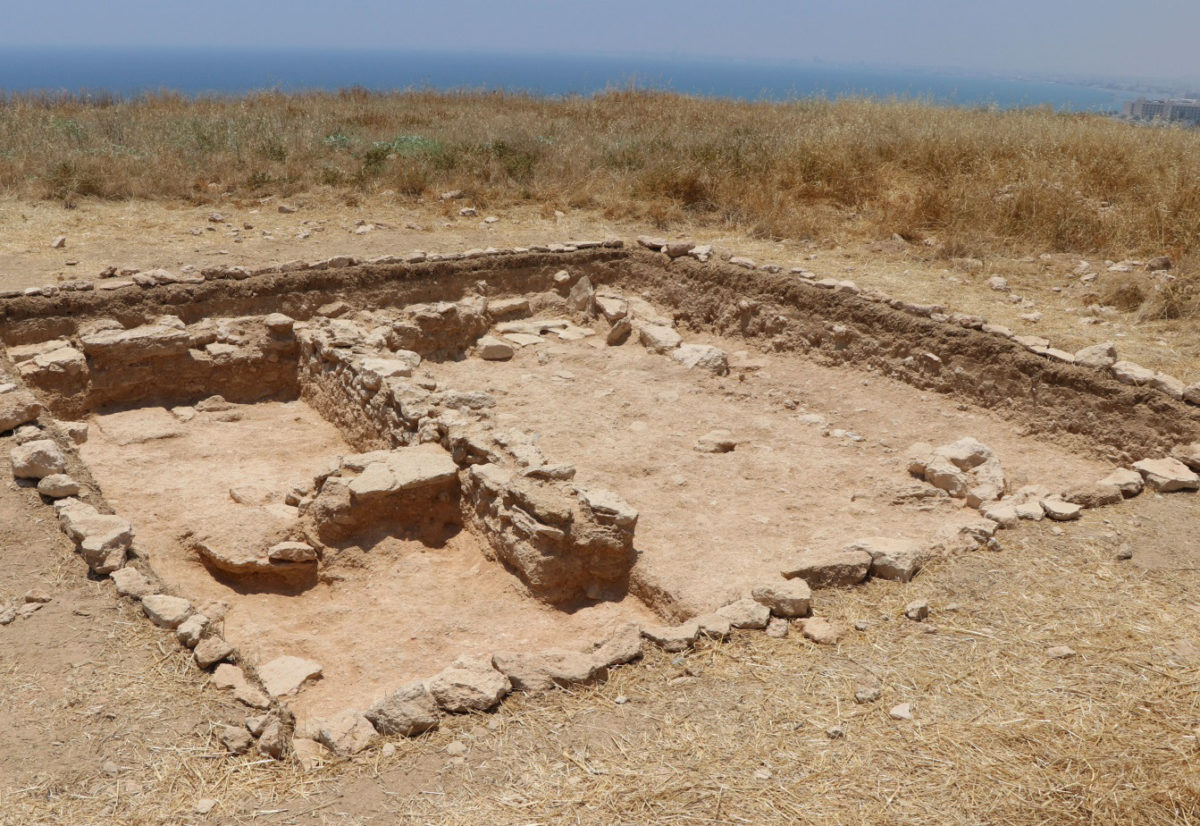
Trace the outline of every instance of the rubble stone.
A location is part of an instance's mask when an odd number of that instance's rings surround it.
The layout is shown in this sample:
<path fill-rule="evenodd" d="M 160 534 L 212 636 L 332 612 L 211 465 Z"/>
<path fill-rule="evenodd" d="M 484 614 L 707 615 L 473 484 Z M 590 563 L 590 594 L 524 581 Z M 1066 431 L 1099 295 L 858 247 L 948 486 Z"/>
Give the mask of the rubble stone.
<path fill-rule="evenodd" d="M 789 618 L 806 616 L 810 613 L 812 593 L 809 585 L 804 579 L 794 578 L 783 582 L 758 585 L 753 588 L 751 594 L 753 599 L 766 607 L 777 617 Z"/>
<path fill-rule="evenodd" d="M 191 604 L 184 598 L 161 594 L 151 594 L 142 598 L 142 607 L 145 614 L 158 626 L 173 629 L 180 625 L 192 612 Z"/>
<path fill-rule="evenodd" d="M 347 710 L 319 723 L 317 740 L 338 757 L 349 757 L 366 749 L 377 737 L 377 732 L 368 719 L 356 711 Z"/>
<path fill-rule="evenodd" d="M 377 702 L 365 712 L 365 716 L 380 734 L 412 736 L 431 730 L 438 725 L 439 715 L 436 702 L 423 683 L 419 681 L 407 684 Z"/>
<path fill-rule="evenodd" d="M 592 655 L 558 648 L 535 653 L 499 652 L 493 655 L 492 661 L 495 668 L 509 679 L 513 690 L 530 691 L 546 690 L 559 686 L 588 683 L 604 670 Z"/>
<path fill-rule="evenodd" d="M 744 598 L 717 609 L 716 613 L 728 619 L 734 628 L 751 629 L 764 629 L 770 618 L 770 609 L 754 599 Z"/>
<path fill-rule="evenodd" d="M 813 589 L 851 586 L 863 581 L 866 577 L 872 562 L 872 556 L 864 550 L 824 550 L 810 549 L 802 552 L 782 573 L 785 579 L 802 579 Z"/>
<path fill-rule="evenodd" d="M 1168 492 L 1200 489 L 1200 477 L 1179 460 L 1171 458 L 1141 460 L 1133 464 L 1133 468 L 1142 475 L 1146 486 L 1158 492 Z"/>
<path fill-rule="evenodd" d="M 914 541 L 898 537 L 873 536 L 857 540 L 842 549 L 846 552 L 867 552 L 871 558 L 870 574 L 877 578 L 902 582 L 908 582 L 922 565 L 926 554 L 922 547 Z"/>
<path fill-rule="evenodd" d="M 511 681 L 493 667 L 490 657 L 463 655 L 458 658 L 448 667 L 428 681 L 427 688 L 441 709 L 453 713 L 460 713 L 474 710 L 485 711 L 495 707 L 511 689 Z"/>
<path fill-rule="evenodd" d="M 694 620 L 674 626 L 643 626 L 641 632 L 644 637 L 668 652 L 676 652 L 686 650 L 694 644 L 700 632 L 699 626 Z"/>
<path fill-rule="evenodd" d="M 58 446 L 52 439 L 39 439 L 16 446 L 11 452 L 12 471 L 14 476 L 19 478 L 40 479 L 51 475 L 64 473 L 65 465 L 65 458 Z"/>
<path fill-rule="evenodd" d="M 258 676 L 268 694 L 273 697 L 285 696 L 295 692 L 308 682 L 319 678 L 323 670 L 321 665 L 311 660 L 289 655 L 282 655 L 270 661 L 258 669 Z"/>

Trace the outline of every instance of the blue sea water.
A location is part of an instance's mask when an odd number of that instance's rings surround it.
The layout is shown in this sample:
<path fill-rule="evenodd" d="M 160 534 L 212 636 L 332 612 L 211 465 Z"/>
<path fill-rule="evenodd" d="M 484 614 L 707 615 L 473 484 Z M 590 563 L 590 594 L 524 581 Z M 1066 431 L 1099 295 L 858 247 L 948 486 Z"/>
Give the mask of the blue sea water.
<path fill-rule="evenodd" d="M 638 57 L 293 50 L 0 48 L 0 92 L 107 93 L 125 97 L 148 92 L 172 91 L 188 95 L 232 95 L 264 90 L 333 90 L 356 86 L 379 91 L 411 89 L 520 91 L 549 96 L 588 95 L 614 87 L 652 88 L 699 96 L 757 100 L 852 96 L 916 98 L 945 105 L 1015 107 L 1048 105 L 1060 110 L 1109 111 L 1118 109 L 1123 99 L 1113 92 L 1089 86 L 926 70 L 869 68 L 805 63 L 730 62 Z"/>

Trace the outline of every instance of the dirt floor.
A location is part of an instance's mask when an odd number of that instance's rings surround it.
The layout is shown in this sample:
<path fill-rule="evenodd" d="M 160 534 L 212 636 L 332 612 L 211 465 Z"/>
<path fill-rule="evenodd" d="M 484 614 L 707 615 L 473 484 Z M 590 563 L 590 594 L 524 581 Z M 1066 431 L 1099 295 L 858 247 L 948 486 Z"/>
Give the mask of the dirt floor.
<path fill-rule="evenodd" d="M 217 414 L 203 414 L 183 424 L 163 408 L 143 408 L 92 417 L 91 435 L 80 452 L 116 512 L 129 514 L 137 529 L 137 547 L 168 585 L 200 607 L 215 600 L 229 606 L 223 622 L 225 638 L 255 665 L 286 654 L 320 662 L 323 677 L 289 702 L 301 726 L 351 707 L 363 709 L 403 683 L 433 675 L 460 654 L 568 648 L 588 649 L 621 622 L 656 622 L 655 616 L 636 601 L 600 604 L 566 614 L 525 595 L 511 574 L 483 555 L 483 540 L 463 530 L 441 547 L 426 547 L 419 542 L 381 535 L 370 545 L 341 556 L 334 574 L 301 593 L 249 589 L 245 580 L 216 579 L 182 537 L 202 534 L 223 543 L 259 544 L 293 483 L 306 483 L 334 457 L 355 452 L 332 426 L 301 400 L 237 406 L 238 421 L 222 421 Z"/>
<path fill-rule="evenodd" d="M 499 399 L 496 424 L 532 433 L 547 456 L 576 464 L 578 483 L 615 490 L 639 511 L 635 580 L 656 597 L 655 607 L 681 620 L 712 611 L 747 594 L 756 585 L 777 580 L 789 561 L 805 548 L 836 549 L 865 536 L 886 535 L 913 539 L 927 546 L 944 533 L 979 516 L 956 500 L 895 502 L 915 486 L 902 458 L 904 449 L 918 440 L 940 445 L 970 435 L 990 446 L 1002 462 L 1013 489 L 1036 483 L 1057 491 L 1102 478 L 1114 469 L 1033 437 L 1018 436 L 1013 425 L 983 411 L 871 374 L 822 367 L 796 357 L 741 353 L 733 359 L 754 368 L 716 377 L 635 345 L 605 347 L 599 335 L 568 343 L 546 335 L 544 343 L 525 347 L 509 362 L 491 362 L 473 358 L 428 366 L 442 385 L 484 389 Z M 731 453 L 697 452 L 696 441 L 713 429 L 728 429 L 739 443 Z M 735 351 L 737 341 L 705 336 L 688 340 Z"/>
<path fill-rule="evenodd" d="M 1064 526 L 1041 522 L 1002 534 L 1002 549 L 935 562 L 910 583 L 871 582 L 861 588 L 817 593 L 816 612 L 855 627 L 837 646 L 816 646 L 794 633 L 778 641 L 753 631 L 679 655 L 652 651 L 599 686 L 509 699 L 496 713 L 448 718 L 438 731 L 309 772 L 254 756 L 229 759 L 210 736 L 210 725 L 245 715 L 204 683 L 171 636 L 152 627 L 105 582 L 93 581 L 32 490 L 6 482 L 0 490 L 3 535 L 0 598 L 16 599 L 33 587 L 50 591 L 52 602 L 0 630 L 0 824 L 79 824 L 708 823 L 1200 823 L 1200 569 L 1194 537 L 1200 514 L 1198 496 L 1147 494 Z M 551 345 L 551 363 L 539 365 L 531 347 L 508 366 L 465 362 L 438 368 L 505 375 L 569 372 L 558 391 L 576 394 L 589 442 L 524 393 L 501 396 L 498 412 L 542 433 L 546 453 L 601 481 L 641 455 L 622 455 L 608 441 L 624 431 L 662 470 L 612 486 L 642 511 L 638 542 L 651 540 L 665 523 L 689 537 L 752 537 L 831 542 L 867 526 L 894 477 L 892 448 L 971 433 L 994 447 L 1010 470 L 1042 483 L 1098 469 L 1086 461 L 1072 468 L 1052 444 L 1031 444 L 999 423 L 901 388 L 928 416 L 876 412 L 883 384 L 869 376 L 832 378 L 811 365 L 777 366 L 770 357 L 747 388 L 725 395 L 722 379 L 707 379 L 703 404 L 685 389 L 696 381 L 671 362 L 592 350 L 585 344 Z M 0 204 L 0 287 L 95 275 L 102 267 L 231 263 L 431 250 L 652 232 L 587 214 L 504 213 L 492 226 L 445 217 L 441 209 L 371 203 L 352 208 L 313 199 L 294 215 L 219 206 L 250 239 L 236 245 L 227 226 L 208 231 L 205 210 L 149 204 Z M 1085 289 L 1054 261 L 987 262 L 983 271 L 964 272 L 909 247 L 766 242 L 730 232 L 689 233 L 764 260 L 788 261 L 914 300 L 935 301 L 1076 347 L 1111 337 L 1126 357 L 1195 382 L 1200 333 L 1182 321 L 1140 325 L 1120 313 L 1081 325 Z M 737 412 L 747 444 L 724 456 L 693 455 L 693 410 L 708 430 Z M 865 499 L 847 502 L 789 479 L 863 472 Z M 723 520 L 710 505 L 714 458 L 739 490 L 736 519 Z M 114 470 L 96 472 L 113 504 L 149 487 Z M 864 442 L 840 442 L 798 419 L 807 411 L 864 437 Z M 769 447 L 795 443 L 810 447 L 822 462 L 791 467 Z M 1024 308 L 985 284 L 996 273 L 1035 304 Z M 933 611 L 923 624 L 904 619 L 904 605 L 920 597 Z M 192 479 L 200 496 L 227 495 L 230 483 Z M 123 448 L 163 450 L 184 435 Z M 706 520 L 702 529 L 677 514 L 680 505 Z M 855 702 L 862 687 L 880 689 L 879 700 Z M 1077 653 L 1057 660 L 1045 652 L 1062 644 Z M 900 703 L 911 703 L 911 720 L 889 714 Z M 0 449 L 0 478 L 9 479 L 7 449 Z M 304 220 L 326 227 L 300 240 Z M 754 500 L 763 494 L 776 499 L 770 514 Z M 69 236 L 65 250 L 48 247 L 60 233 Z M 416 549 L 397 549 L 397 562 L 416 556 Z M 150 526 L 139 523 L 139 542 L 148 544 Z M 1035 309 L 1044 315 L 1037 323 L 1018 319 Z M 159 507 L 178 507 L 164 489 Z M 591 450 L 564 449 L 572 437 Z M 360 218 L 377 227 L 359 236 Z"/>

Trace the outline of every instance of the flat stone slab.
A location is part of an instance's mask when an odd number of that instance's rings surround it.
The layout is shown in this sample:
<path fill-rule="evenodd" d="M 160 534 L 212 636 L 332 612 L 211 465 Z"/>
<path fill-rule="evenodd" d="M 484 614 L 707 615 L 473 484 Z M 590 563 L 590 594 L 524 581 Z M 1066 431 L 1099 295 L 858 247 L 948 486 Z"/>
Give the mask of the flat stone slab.
<path fill-rule="evenodd" d="M 290 655 L 283 655 L 272 660 L 258 669 L 258 675 L 266 691 L 273 697 L 280 697 L 294 693 L 311 680 L 319 678 L 323 672 L 322 666 L 314 661 Z"/>
<path fill-rule="evenodd" d="M 390 452 L 385 460 L 369 463 L 360 475 L 349 483 L 349 489 L 356 498 L 368 499 L 405 491 L 451 484 L 457 480 L 458 467 L 449 453 L 439 445 L 431 443 L 403 448 Z"/>
<path fill-rule="evenodd" d="M 1149 459 L 1134 463 L 1133 468 L 1141 474 L 1147 486 L 1156 491 L 1169 492 L 1200 489 L 1200 477 L 1183 463 L 1173 458 Z"/>
<path fill-rule="evenodd" d="M 866 578 L 872 562 L 871 554 L 862 550 L 820 550 L 810 549 L 799 554 L 788 567 L 781 572 L 785 579 L 802 579 L 812 588 L 846 587 L 860 583 Z"/>
<path fill-rule="evenodd" d="M 118 444 L 122 446 L 181 436 L 184 431 L 178 419 L 165 408 L 159 407 L 144 407 L 96 416 L 94 420 L 100 431 Z"/>
<path fill-rule="evenodd" d="M 872 561 L 870 571 L 872 576 L 882 579 L 903 582 L 908 582 L 919 569 L 924 561 L 925 553 L 920 544 L 912 540 L 899 537 L 874 536 L 857 540 L 844 548 L 845 552 L 864 551 L 870 555 Z"/>

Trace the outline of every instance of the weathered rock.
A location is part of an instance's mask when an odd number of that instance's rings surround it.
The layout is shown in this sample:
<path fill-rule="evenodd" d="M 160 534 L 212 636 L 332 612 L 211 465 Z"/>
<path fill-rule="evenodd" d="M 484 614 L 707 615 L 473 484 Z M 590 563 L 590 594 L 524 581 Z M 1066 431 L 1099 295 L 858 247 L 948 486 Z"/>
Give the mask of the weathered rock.
<path fill-rule="evenodd" d="M 855 550 L 822 550 L 810 549 L 804 551 L 785 569 L 781 573 L 785 579 L 802 579 L 812 588 L 844 587 L 857 584 L 865 579 L 872 562 L 871 555 L 865 551 Z"/>
<path fill-rule="evenodd" d="M 151 594 L 142 598 L 142 607 L 145 614 L 158 626 L 175 629 L 192 613 L 191 604 L 184 598 L 163 594 Z"/>
<path fill-rule="evenodd" d="M 258 739 L 257 747 L 260 752 L 275 759 L 282 759 L 287 753 L 290 736 L 288 729 L 279 719 L 272 717 L 265 724 Z"/>
<path fill-rule="evenodd" d="M 871 558 L 870 575 L 882 579 L 903 582 L 908 582 L 924 563 L 925 553 L 922 547 L 915 541 L 898 537 L 873 536 L 860 539 L 844 547 L 843 552 L 867 552 Z"/>
<path fill-rule="evenodd" d="M 155 592 L 155 586 L 140 571 L 132 567 L 124 567 L 112 572 L 110 576 L 119 595 L 139 599 Z"/>
<path fill-rule="evenodd" d="M 803 636 L 815 643 L 823 645 L 836 645 L 848 630 L 842 623 L 819 617 L 812 617 L 798 621 Z"/>
<path fill-rule="evenodd" d="M 1079 505 L 1060 500 L 1052 499 L 1043 499 L 1040 504 L 1047 517 L 1054 521 L 1071 521 L 1079 518 L 1082 512 L 1082 507 Z"/>
<path fill-rule="evenodd" d="M 377 738 L 377 732 L 368 719 L 357 711 L 347 710 L 321 722 L 318 727 L 318 741 L 338 757 L 349 757 L 366 749 Z"/>
<path fill-rule="evenodd" d="M 1116 470 L 1108 476 L 1098 482 L 1099 485 L 1114 485 L 1120 490 L 1124 498 L 1133 498 L 1142 492 L 1144 481 L 1140 473 L 1131 469 L 1120 468 Z"/>
<path fill-rule="evenodd" d="M 605 666 L 611 666 L 630 662 L 642 656 L 642 636 L 640 627 L 633 623 L 626 623 L 617 627 L 608 638 L 593 651 L 593 659 L 599 664 Z"/>
<path fill-rule="evenodd" d="M 933 446 L 926 442 L 918 442 L 909 446 L 904 453 L 903 459 L 905 467 L 910 474 L 919 478 L 925 478 L 926 466 L 933 457 Z"/>
<path fill-rule="evenodd" d="M 1111 373 L 1118 382 L 1125 384 L 1137 386 L 1149 384 L 1154 378 L 1155 372 L 1129 361 L 1117 361 L 1110 366 Z"/>
<path fill-rule="evenodd" d="M 292 694 L 310 681 L 320 678 L 323 670 L 321 665 L 311 660 L 289 655 L 283 655 L 272 660 L 258 669 L 258 676 L 268 694 L 273 698 Z"/>
<path fill-rule="evenodd" d="M 589 278 L 585 275 L 578 280 L 571 288 L 566 299 L 568 307 L 572 310 L 588 314 L 592 314 L 595 291 Z"/>
<path fill-rule="evenodd" d="M 312 770 L 323 765 L 330 756 L 330 752 L 321 743 L 309 738 L 294 737 L 291 742 L 291 752 L 303 770 Z"/>
<path fill-rule="evenodd" d="M 1176 458 L 1153 459 L 1142 460 L 1133 464 L 1133 469 L 1139 472 L 1143 477 L 1145 485 L 1158 492 L 1168 492 L 1200 489 L 1200 477 Z"/>
<path fill-rule="evenodd" d="M 553 649 L 535 653 L 500 652 L 493 655 L 492 661 L 495 668 L 509 680 L 513 690 L 530 691 L 546 690 L 559 686 L 588 683 L 604 671 L 592 655 L 561 649 Z"/>
<path fill-rule="evenodd" d="M 61 474 L 65 468 L 65 458 L 58 446 L 52 439 L 39 439 L 16 446 L 11 452 L 12 471 L 14 476 L 19 478 L 40 479 L 55 474 Z"/>
<path fill-rule="evenodd" d="M 21 445 L 33 441 L 47 438 L 45 431 L 35 424 L 29 424 L 18 427 L 13 433 L 13 440 L 16 445 Z"/>
<path fill-rule="evenodd" d="M 197 644 L 194 650 L 194 658 L 198 666 L 202 669 L 206 669 L 226 659 L 234 653 L 234 648 L 223 637 L 213 635 L 201 639 Z"/>
<path fill-rule="evenodd" d="M 1194 405 L 1200 405 L 1200 382 L 1185 387 L 1183 394 L 1183 400 Z"/>
<path fill-rule="evenodd" d="M 729 618 L 723 615 L 714 612 L 695 617 L 694 621 L 698 628 L 700 637 L 706 637 L 710 639 L 727 640 L 731 634 L 733 625 Z"/>
<path fill-rule="evenodd" d="M 965 471 L 976 467 L 995 457 L 993 452 L 985 445 L 970 437 L 965 437 L 952 443 L 935 448 L 934 453 L 947 459 L 958 468 Z"/>
<path fill-rule="evenodd" d="M 210 623 L 207 617 L 198 613 L 193 613 L 176 628 L 176 636 L 181 645 L 190 648 L 195 648 L 202 638 Z"/>
<path fill-rule="evenodd" d="M 80 337 L 84 352 L 93 359 L 120 363 L 185 354 L 190 347 L 190 336 L 187 331 L 159 325 L 147 325 L 125 330 L 107 330 Z"/>
<path fill-rule="evenodd" d="M 905 609 L 905 617 L 914 621 L 922 621 L 929 617 L 930 609 L 927 601 L 923 600 L 914 600 L 907 605 Z"/>
<path fill-rule="evenodd" d="M 1185 384 L 1177 378 L 1168 374 L 1161 372 L 1156 372 L 1148 385 L 1177 400 L 1183 400 L 1186 389 Z"/>
<path fill-rule="evenodd" d="M 1040 521 L 1045 518 L 1045 513 L 1039 501 L 1032 501 L 1028 502 L 1023 502 L 1014 506 L 1015 511 L 1020 519 L 1035 521 Z"/>
<path fill-rule="evenodd" d="M 1010 529 L 1016 527 L 1020 517 L 1016 506 L 1007 502 L 993 502 L 985 505 L 981 508 L 981 512 L 984 517 L 997 523 L 1000 528 Z"/>
<path fill-rule="evenodd" d="M 782 617 L 772 617 L 767 626 L 765 632 L 768 637 L 779 639 L 784 638 L 789 634 L 790 622 Z"/>
<path fill-rule="evenodd" d="M 756 586 L 752 590 L 751 594 L 754 600 L 765 606 L 777 617 L 789 618 L 806 616 L 810 613 L 812 592 L 807 582 L 801 578 L 796 578 L 777 583 L 768 583 Z"/>
<path fill-rule="evenodd" d="M 632 325 L 629 319 L 622 317 L 613 322 L 605 338 L 606 344 L 610 346 L 618 346 L 624 343 L 629 337 L 632 331 Z"/>
<path fill-rule="evenodd" d="M 88 422 L 83 421 L 60 421 L 58 424 L 63 433 L 75 444 L 82 444 L 87 442 L 89 430 Z"/>
<path fill-rule="evenodd" d="M 461 713 L 474 710 L 485 711 L 495 707 L 512 688 L 509 679 L 495 669 L 489 657 L 464 655 L 459 657 L 448 667 L 427 681 L 427 688 L 441 709 L 453 713 Z"/>
<path fill-rule="evenodd" d="M 875 702 L 881 697 L 882 693 L 881 689 L 878 685 L 870 684 L 857 686 L 855 693 L 855 701 L 859 704 L 869 704 Z"/>
<path fill-rule="evenodd" d="M 647 323 L 640 323 L 635 326 L 639 336 L 639 341 L 651 352 L 663 354 L 668 353 L 678 347 L 682 342 L 682 337 L 673 328 L 663 325 Z"/>
<path fill-rule="evenodd" d="M 368 465 L 360 475 L 349 483 L 349 489 L 354 498 L 369 499 L 399 492 L 453 484 L 457 480 L 458 467 L 450 453 L 434 442 L 419 445 L 401 448 L 390 452 L 386 460 Z"/>
<path fill-rule="evenodd" d="M 672 242 L 665 245 L 662 249 L 671 259 L 682 257 L 689 254 L 693 250 L 695 245 L 690 242 Z"/>
<path fill-rule="evenodd" d="M 911 703 L 902 703 L 895 706 L 889 710 L 889 715 L 892 719 L 905 721 L 913 719 Z"/>
<path fill-rule="evenodd" d="M 77 495 L 80 491 L 80 486 L 73 478 L 66 474 L 56 473 L 41 478 L 37 486 L 37 490 L 40 494 L 49 498 L 58 499 Z"/>
<path fill-rule="evenodd" d="M 710 431 L 699 438 L 694 446 L 697 451 L 704 453 L 725 453 L 733 451 L 736 447 L 738 442 L 730 431 L 722 429 Z"/>
<path fill-rule="evenodd" d="M 1200 471 L 1200 443 L 1191 443 L 1189 444 L 1179 445 L 1172 449 L 1170 456 L 1186 465 L 1190 469 L 1194 471 Z"/>
<path fill-rule="evenodd" d="M 43 410 L 42 405 L 30 394 L 23 390 L 19 389 L 4 393 L 0 393 L 0 432 L 12 430 L 20 426 L 36 420 Z"/>
<path fill-rule="evenodd" d="M 407 684 L 377 702 L 365 712 L 365 716 L 379 733 L 385 735 L 394 735 L 413 736 L 433 729 L 438 725 L 439 715 L 436 702 L 423 683 L 419 681 Z"/>
<path fill-rule="evenodd" d="M 286 541 L 275 544 L 268 549 L 267 555 L 270 562 L 297 563 L 310 563 L 318 561 L 316 552 L 308 543 L 290 541 Z"/>
<path fill-rule="evenodd" d="M 483 336 L 477 341 L 476 351 L 481 359 L 493 361 L 507 361 L 514 357 L 515 351 L 511 345 L 493 336 Z"/>
<path fill-rule="evenodd" d="M 957 498 L 962 498 L 966 496 L 968 490 L 969 480 L 967 473 L 957 466 L 947 457 L 934 454 L 924 465 L 924 479 L 936 488 L 943 490 L 951 496 Z"/>
<path fill-rule="evenodd" d="M 253 737 L 244 727 L 223 725 L 217 727 L 214 732 L 217 738 L 230 754 L 240 755 L 249 751 L 253 744 Z"/>
<path fill-rule="evenodd" d="M 759 629 L 764 629 L 770 618 L 770 609 L 754 599 L 744 598 L 717 609 L 716 613 L 729 619 L 734 628 Z"/>
<path fill-rule="evenodd" d="M 697 368 L 709 371 L 718 375 L 726 375 L 729 371 L 728 357 L 724 350 L 708 345 L 692 344 L 682 344 L 671 352 L 671 358 L 689 369 Z"/>
<path fill-rule="evenodd" d="M 1109 368 L 1118 361 L 1116 346 L 1111 342 L 1104 342 L 1080 349 L 1074 355 L 1075 363 L 1081 365 L 1098 369 Z"/>
<path fill-rule="evenodd" d="M 487 303 L 487 312 L 494 320 L 505 320 L 527 316 L 531 310 L 529 300 L 523 296 L 503 299 L 489 299 Z"/>
<path fill-rule="evenodd" d="M 674 626 L 643 626 L 640 631 L 644 637 L 668 652 L 676 652 L 686 650 L 694 644 L 700 632 L 698 624 L 694 621 L 690 621 Z"/>
<path fill-rule="evenodd" d="M 628 303 L 620 297 L 608 295 L 598 294 L 594 300 L 596 308 L 600 314 L 611 324 L 627 317 L 629 312 Z"/>
<path fill-rule="evenodd" d="M 235 699 L 251 708 L 264 709 L 268 708 L 271 702 L 270 698 L 247 679 L 242 669 L 228 663 L 221 663 L 216 668 L 213 675 L 212 684 L 215 688 L 223 690 L 231 690 Z"/>
<path fill-rule="evenodd" d="M 1124 497 L 1121 488 L 1114 484 L 1093 483 L 1093 484 L 1077 486 L 1064 492 L 1063 497 L 1065 501 L 1089 509 L 1122 503 Z"/>

